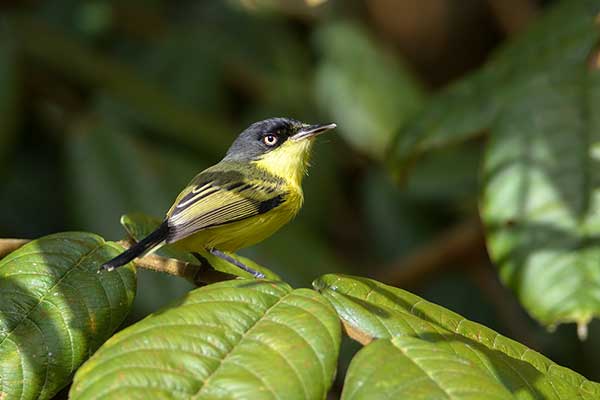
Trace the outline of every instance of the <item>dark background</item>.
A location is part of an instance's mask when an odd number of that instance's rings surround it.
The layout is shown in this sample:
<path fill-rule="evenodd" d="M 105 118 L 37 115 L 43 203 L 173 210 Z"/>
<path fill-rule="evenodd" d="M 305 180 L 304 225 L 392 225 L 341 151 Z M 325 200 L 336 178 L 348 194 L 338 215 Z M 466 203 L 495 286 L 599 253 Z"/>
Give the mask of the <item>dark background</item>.
<path fill-rule="evenodd" d="M 294 222 L 261 244 L 241 252 L 274 270 L 294 286 L 309 286 L 312 279 L 326 272 L 341 272 L 372 277 L 409 290 L 524 343 L 591 379 L 600 380 L 600 340 L 594 337 L 599 325 L 592 322 L 588 341 L 578 341 L 574 325 L 561 326 L 551 334 L 531 320 L 498 278 L 488 259 L 477 217 L 478 173 L 485 137 L 438 151 L 417 163 L 401 185 L 393 180 L 384 163 L 386 145 L 407 118 L 440 88 L 480 67 L 497 47 L 519 35 L 551 2 L 527 0 L 424 0 L 318 1 L 285 0 L 171 1 L 162 0 L 118 2 L 53 0 L 1 2 L 0 46 L 0 237 L 33 238 L 59 231 L 78 230 L 95 232 L 109 239 L 122 239 L 125 234 L 119 223 L 120 215 L 138 211 L 161 217 L 179 192 L 196 173 L 220 159 L 235 136 L 251 122 L 274 116 L 290 116 L 310 123 L 337 122 L 339 129 L 319 139 L 305 187 L 305 206 Z M 141 270 L 137 296 L 130 322 L 145 316 L 191 288 L 180 279 Z M 342 355 L 342 369 L 357 346 L 347 342 Z"/>

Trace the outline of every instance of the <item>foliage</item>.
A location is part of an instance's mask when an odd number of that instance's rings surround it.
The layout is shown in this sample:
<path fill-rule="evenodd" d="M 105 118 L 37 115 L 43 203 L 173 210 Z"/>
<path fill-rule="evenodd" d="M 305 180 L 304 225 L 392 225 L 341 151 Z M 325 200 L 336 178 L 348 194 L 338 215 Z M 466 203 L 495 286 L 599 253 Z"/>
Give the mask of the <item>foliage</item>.
<path fill-rule="evenodd" d="M 287 284 L 266 281 L 236 280 L 214 284 L 192 291 L 183 299 L 167 309 L 156 313 L 121 332 L 109 341 L 78 371 L 70 396 L 75 399 L 91 399 L 127 396 L 156 398 L 163 396 L 178 398 L 210 398 L 229 397 L 267 399 L 282 397 L 293 399 L 313 399 L 324 398 L 334 378 L 340 339 L 340 328 L 335 312 L 329 303 L 316 292 L 306 289 L 292 290 Z"/>
<path fill-rule="evenodd" d="M 486 129 L 490 130 L 490 142 L 486 148 L 486 160 L 483 167 L 483 188 L 480 205 L 487 232 L 488 247 L 505 283 L 514 289 L 527 310 L 544 325 L 552 326 L 562 322 L 576 322 L 584 327 L 595 316 L 600 315 L 600 300 L 595 294 L 600 288 L 600 276 L 595 266 L 598 225 L 595 221 L 597 181 L 594 176 L 597 119 L 591 111 L 597 106 L 599 88 L 597 70 L 588 71 L 587 61 L 600 37 L 600 31 L 594 23 L 594 16 L 600 12 L 598 2 L 582 0 L 558 4 L 524 36 L 506 47 L 484 68 L 450 88 L 431 102 L 399 135 L 391 157 L 397 168 L 416 154 L 465 139 Z"/>
<path fill-rule="evenodd" d="M 448 364 L 463 364 L 455 372 L 464 376 L 452 376 L 450 381 L 441 376 L 439 382 L 425 392 L 437 397 L 440 389 L 446 392 L 465 392 L 457 398 L 468 398 L 470 389 L 482 382 L 490 382 L 488 390 L 500 398 L 528 398 L 532 396 L 548 399 L 587 398 L 592 399 L 600 395 L 600 384 L 594 383 L 563 367 L 558 366 L 540 354 L 483 326 L 410 293 L 369 279 L 330 275 L 326 275 L 314 282 L 314 287 L 332 302 L 351 337 L 366 345 L 375 338 L 387 338 L 392 340 L 387 345 L 380 343 L 370 350 L 365 349 L 363 353 L 390 351 L 390 345 L 397 348 L 387 354 L 395 358 L 398 350 L 418 365 L 422 375 L 434 376 L 444 372 Z M 352 371 L 352 364 L 348 377 L 360 380 L 350 385 L 350 393 L 365 385 L 375 385 L 371 396 L 386 394 L 386 387 L 401 388 L 416 378 L 410 373 L 405 376 L 393 376 L 391 383 L 389 371 L 373 377 L 374 382 L 363 382 L 362 377 Z M 397 371 L 408 361 L 397 358 L 393 368 Z M 360 365 L 365 356 L 359 353 L 356 364 Z M 421 364 L 420 360 L 431 359 L 438 361 Z M 483 390 L 478 396 L 485 398 L 487 390 Z M 415 337 L 421 340 L 405 340 L 405 337 Z M 378 359 L 373 354 L 371 360 Z M 385 388 L 378 393 L 379 387 Z"/>
<path fill-rule="evenodd" d="M 420 105 L 422 94 L 406 70 L 374 45 L 367 35 L 359 28 L 350 24 L 338 23 L 327 26 L 317 33 L 317 41 L 324 59 L 316 73 L 315 81 L 317 97 L 325 110 L 329 109 L 334 120 L 345 121 L 346 128 L 342 132 L 351 144 L 374 157 L 381 158 L 386 151 L 393 134 Z M 388 96 L 389 91 L 403 94 L 401 96 Z"/>
<path fill-rule="evenodd" d="M 114 274 L 102 276 L 96 273 L 102 262 L 120 253 L 122 248 L 95 235 L 84 233 L 60 233 L 41 238 L 22 247 L 0 261 L 0 291 L 2 298 L 0 313 L 0 358 L 1 394 L 6 398 L 48 399 L 69 382 L 73 373 L 121 324 L 130 310 L 135 292 L 136 283 L 134 270 L 131 264 Z"/>
<path fill-rule="evenodd" d="M 538 353 L 491 330 L 408 292 L 369 279 L 327 274 L 314 282 L 315 290 L 293 289 L 283 282 L 240 279 L 212 284 L 190 292 L 180 300 L 122 331 L 106 342 L 78 372 L 70 392 L 72 398 L 111 398 L 115 396 L 141 396 L 181 398 L 225 396 L 267 398 L 295 395 L 308 399 L 324 397 L 333 380 L 340 342 L 340 319 L 349 335 L 365 345 L 379 338 L 359 353 L 351 364 L 343 398 L 368 398 L 402 388 L 432 396 L 451 391 L 458 399 L 474 395 L 470 387 L 484 385 L 480 396 L 496 393 L 498 398 L 526 398 L 534 394 L 550 399 L 598 397 L 600 385 L 589 381 L 569 369 L 558 366 Z M 113 273 L 96 273 L 100 263 L 118 253 L 118 249 L 92 234 L 64 233 L 37 239 L 2 260 L 3 296 L 8 296 L 2 318 L 5 333 L 3 353 L 3 392 L 10 396 L 23 394 L 24 398 L 49 398 L 66 383 L 79 364 L 114 331 L 131 305 L 133 276 L 130 269 L 120 269 Z M 429 384 L 411 388 L 416 379 L 434 377 Z M 454 365 L 458 374 L 444 375 L 448 365 Z M 40 264 L 48 269 L 48 273 L 39 273 Z"/>
<path fill-rule="evenodd" d="M 14 7 L 2 15 L 0 48 L 0 202 L 0 236 L 40 237 L 0 258 L 0 399 L 201 398 L 360 398 L 545 399 L 600 398 L 600 380 L 599 336 L 591 334 L 587 343 L 577 342 L 572 325 L 560 328 L 553 334 L 539 330 L 575 322 L 582 338 L 600 315 L 598 188 L 597 170 L 600 95 L 599 4 L 594 0 L 562 0 L 540 8 L 540 16 L 523 32 L 507 39 L 481 68 L 465 67 L 463 76 L 437 92 L 438 77 L 416 67 L 434 45 L 410 30 L 426 24 L 431 32 L 441 29 L 440 12 L 411 25 L 396 6 L 410 14 L 412 2 L 251 2 L 149 2 L 143 6 L 116 2 L 59 0 Z M 128 240 L 139 240 L 153 230 L 175 195 L 198 171 L 218 160 L 235 134 L 253 121 L 275 115 L 288 115 L 310 122 L 337 122 L 340 138 L 330 135 L 315 146 L 314 165 L 305 183 L 306 206 L 299 218 L 269 240 L 234 256 L 268 276 L 261 281 L 200 249 L 200 258 L 164 245 L 153 258 L 193 268 L 212 279 L 189 282 L 143 270 L 143 259 L 112 272 L 97 273 L 99 265 L 122 251 L 124 242 L 110 242 L 102 237 L 123 238 L 119 215 Z M 512 292 L 534 321 L 510 301 Z M 497 285 L 491 263 L 510 292 Z M 470 10 L 476 2 L 464 2 L 456 10 Z M 414 6 L 425 14 L 434 8 Z"/>

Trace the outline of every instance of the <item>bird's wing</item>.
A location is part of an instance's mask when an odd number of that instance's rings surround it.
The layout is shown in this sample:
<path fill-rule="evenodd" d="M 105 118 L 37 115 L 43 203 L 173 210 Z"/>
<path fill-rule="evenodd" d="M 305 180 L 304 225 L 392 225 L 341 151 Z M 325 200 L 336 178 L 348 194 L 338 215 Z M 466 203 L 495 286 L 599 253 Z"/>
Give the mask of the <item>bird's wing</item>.
<path fill-rule="evenodd" d="M 170 232 L 167 241 L 171 243 L 182 239 L 200 230 L 242 220 L 254 216 L 264 213 L 280 205 L 285 199 L 286 194 L 278 183 L 274 181 L 257 180 L 249 179 L 240 173 L 222 172 L 214 172 L 210 174 L 200 174 L 179 196 L 167 215 Z"/>

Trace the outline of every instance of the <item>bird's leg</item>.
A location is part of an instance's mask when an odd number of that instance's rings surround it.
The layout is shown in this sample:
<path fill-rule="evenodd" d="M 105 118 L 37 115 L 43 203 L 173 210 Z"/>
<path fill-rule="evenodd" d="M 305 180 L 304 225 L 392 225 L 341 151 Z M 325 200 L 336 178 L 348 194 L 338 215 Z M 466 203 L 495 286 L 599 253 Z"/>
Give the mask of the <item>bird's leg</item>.
<path fill-rule="evenodd" d="M 265 278 L 264 274 L 253 269 L 247 266 L 241 262 L 230 256 L 216 249 L 207 249 L 211 254 L 224 260 L 249 273 L 255 277 L 259 279 Z"/>
<path fill-rule="evenodd" d="M 200 266 L 205 267 L 212 269 L 214 269 L 207 259 L 197 252 L 192 252 L 191 254 L 200 262 Z"/>

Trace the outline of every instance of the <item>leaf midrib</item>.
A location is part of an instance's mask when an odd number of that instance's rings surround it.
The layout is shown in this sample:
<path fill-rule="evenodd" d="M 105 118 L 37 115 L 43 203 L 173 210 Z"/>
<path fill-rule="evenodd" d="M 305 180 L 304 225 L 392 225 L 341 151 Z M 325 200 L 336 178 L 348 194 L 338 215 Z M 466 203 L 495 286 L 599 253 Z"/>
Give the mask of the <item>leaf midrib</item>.
<path fill-rule="evenodd" d="M 242 342 L 257 326 L 268 314 L 286 298 L 292 294 L 292 292 L 288 292 L 278 300 L 266 309 L 262 316 L 255 321 L 242 335 L 236 345 L 235 345 L 223 356 L 219 365 L 211 372 L 210 376 L 205 379 L 195 394 L 194 394 L 189 398 L 192 400 L 198 399 L 202 392 L 208 385 L 210 381 L 223 366 L 225 362 Z M 275 398 L 279 398 L 274 391 L 270 389 L 270 392 L 274 394 Z"/>

